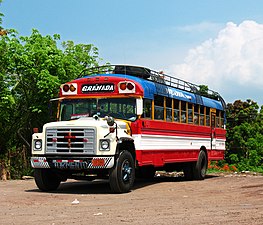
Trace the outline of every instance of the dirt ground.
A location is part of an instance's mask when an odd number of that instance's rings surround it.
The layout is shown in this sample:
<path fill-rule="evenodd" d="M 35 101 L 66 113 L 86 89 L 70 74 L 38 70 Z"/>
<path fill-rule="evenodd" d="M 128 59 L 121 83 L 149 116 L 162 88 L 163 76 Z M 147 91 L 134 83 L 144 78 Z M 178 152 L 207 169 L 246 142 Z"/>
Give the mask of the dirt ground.
<path fill-rule="evenodd" d="M 43 224 L 47 225 L 68 224 L 145 224 L 151 225 L 156 224 L 225 224 L 263 224 L 263 176 L 256 176 L 244 174 L 236 175 L 225 175 L 210 175 L 203 181 L 185 181 L 179 177 L 157 177 L 152 181 L 137 180 L 131 192 L 124 194 L 111 194 L 108 182 L 102 181 L 94 181 L 92 182 L 71 180 L 61 184 L 58 190 L 52 193 L 47 193 L 41 192 L 37 189 L 33 180 L 24 180 L 0 181 L 0 224 Z"/>

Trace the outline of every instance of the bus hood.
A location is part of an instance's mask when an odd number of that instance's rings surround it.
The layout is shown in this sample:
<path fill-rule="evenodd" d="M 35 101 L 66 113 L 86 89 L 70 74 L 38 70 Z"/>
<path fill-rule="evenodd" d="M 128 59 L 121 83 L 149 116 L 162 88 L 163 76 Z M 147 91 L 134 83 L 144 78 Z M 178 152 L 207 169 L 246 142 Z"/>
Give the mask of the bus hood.
<path fill-rule="evenodd" d="M 44 125 L 43 129 L 45 129 L 49 127 L 96 127 L 101 126 L 99 127 L 107 128 L 109 127 L 106 120 L 103 118 L 99 118 L 88 117 L 84 118 L 80 118 L 75 120 L 66 121 L 63 121 L 51 122 Z M 117 124 L 118 128 L 125 129 L 126 129 L 126 124 L 128 123 L 122 120 L 115 120 L 116 124 Z"/>

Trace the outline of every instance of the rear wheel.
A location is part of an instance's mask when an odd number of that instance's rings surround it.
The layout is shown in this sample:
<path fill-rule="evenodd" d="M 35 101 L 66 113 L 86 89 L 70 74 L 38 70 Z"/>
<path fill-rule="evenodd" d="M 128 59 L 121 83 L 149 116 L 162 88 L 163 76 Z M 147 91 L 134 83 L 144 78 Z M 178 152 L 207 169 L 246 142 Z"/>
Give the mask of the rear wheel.
<path fill-rule="evenodd" d="M 199 153 L 198 159 L 196 163 L 193 166 L 193 178 L 196 180 L 203 180 L 205 178 L 208 164 L 208 162 L 206 153 L 205 153 L 202 149 Z"/>
<path fill-rule="evenodd" d="M 133 185 L 135 177 L 135 169 L 134 160 L 130 152 L 125 150 L 119 156 L 114 167 L 110 172 L 109 180 L 110 186 L 112 191 L 116 193 L 124 193 L 130 191 Z"/>
<path fill-rule="evenodd" d="M 51 191 L 55 190 L 59 187 L 61 180 L 57 175 L 55 172 L 50 169 L 36 169 L 35 168 L 34 173 L 35 182 L 38 188 L 42 191 Z"/>

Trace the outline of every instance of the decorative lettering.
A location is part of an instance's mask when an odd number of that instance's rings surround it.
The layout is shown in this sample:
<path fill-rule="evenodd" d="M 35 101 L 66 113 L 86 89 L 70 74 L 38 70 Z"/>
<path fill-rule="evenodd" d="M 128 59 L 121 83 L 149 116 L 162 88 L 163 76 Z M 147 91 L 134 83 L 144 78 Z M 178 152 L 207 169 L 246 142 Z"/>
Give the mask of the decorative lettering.
<path fill-rule="evenodd" d="M 103 92 L 113 92 L 114 90 L 114 84 L 109 83 L 107 84 L 86 84 L 82 85 L 82 93 L 86 93 Z"/>
<path fill-rule="evenodd" d="M 191 96 L 187 95 L 182 92 L 181 92 L 168 88 L 168 91 L 169 95 L 178 97 L 185 98 L 190 100 L 193 98 Z"/>
<path fill-rule="evenodd" d="M 89 164 L 86 162 L 54 162 L 54 166 L 55 168 L 64 169 L 87 169 L 89 168 Z"/>

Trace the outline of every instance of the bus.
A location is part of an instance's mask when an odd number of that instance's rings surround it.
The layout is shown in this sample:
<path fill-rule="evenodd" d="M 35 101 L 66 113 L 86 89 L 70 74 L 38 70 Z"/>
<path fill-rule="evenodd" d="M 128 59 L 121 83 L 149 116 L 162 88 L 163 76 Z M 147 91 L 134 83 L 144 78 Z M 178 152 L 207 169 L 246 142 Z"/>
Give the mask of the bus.
<path fill-rule="evenodd" d="M 111 190 L 115 193 L 122 193 L 129 192 L 132 188 L 136 177 L 143 178 L 154 178 L 156 171 L 183 171 L 186 180 L 201 180 L 205 178 L 209 161 L 224 159 L 226 135 L 225 102 L 219 93 L 210 90 L 202 85 L 198 85 L 143 67 L 127 65 L 107 65 L 85 70 L 79 78 L 61 85 L 58 100 L 57 120 L 44 125 L 41 133 L 37 131 L 32 135 L 32 151 L 31 164 L 34 169 L 34 176 L 37 187 L 43 191 L 52 191 L 57 189 L 62 181 L 69 179 L 83 180 L 108 179 Z"/>

